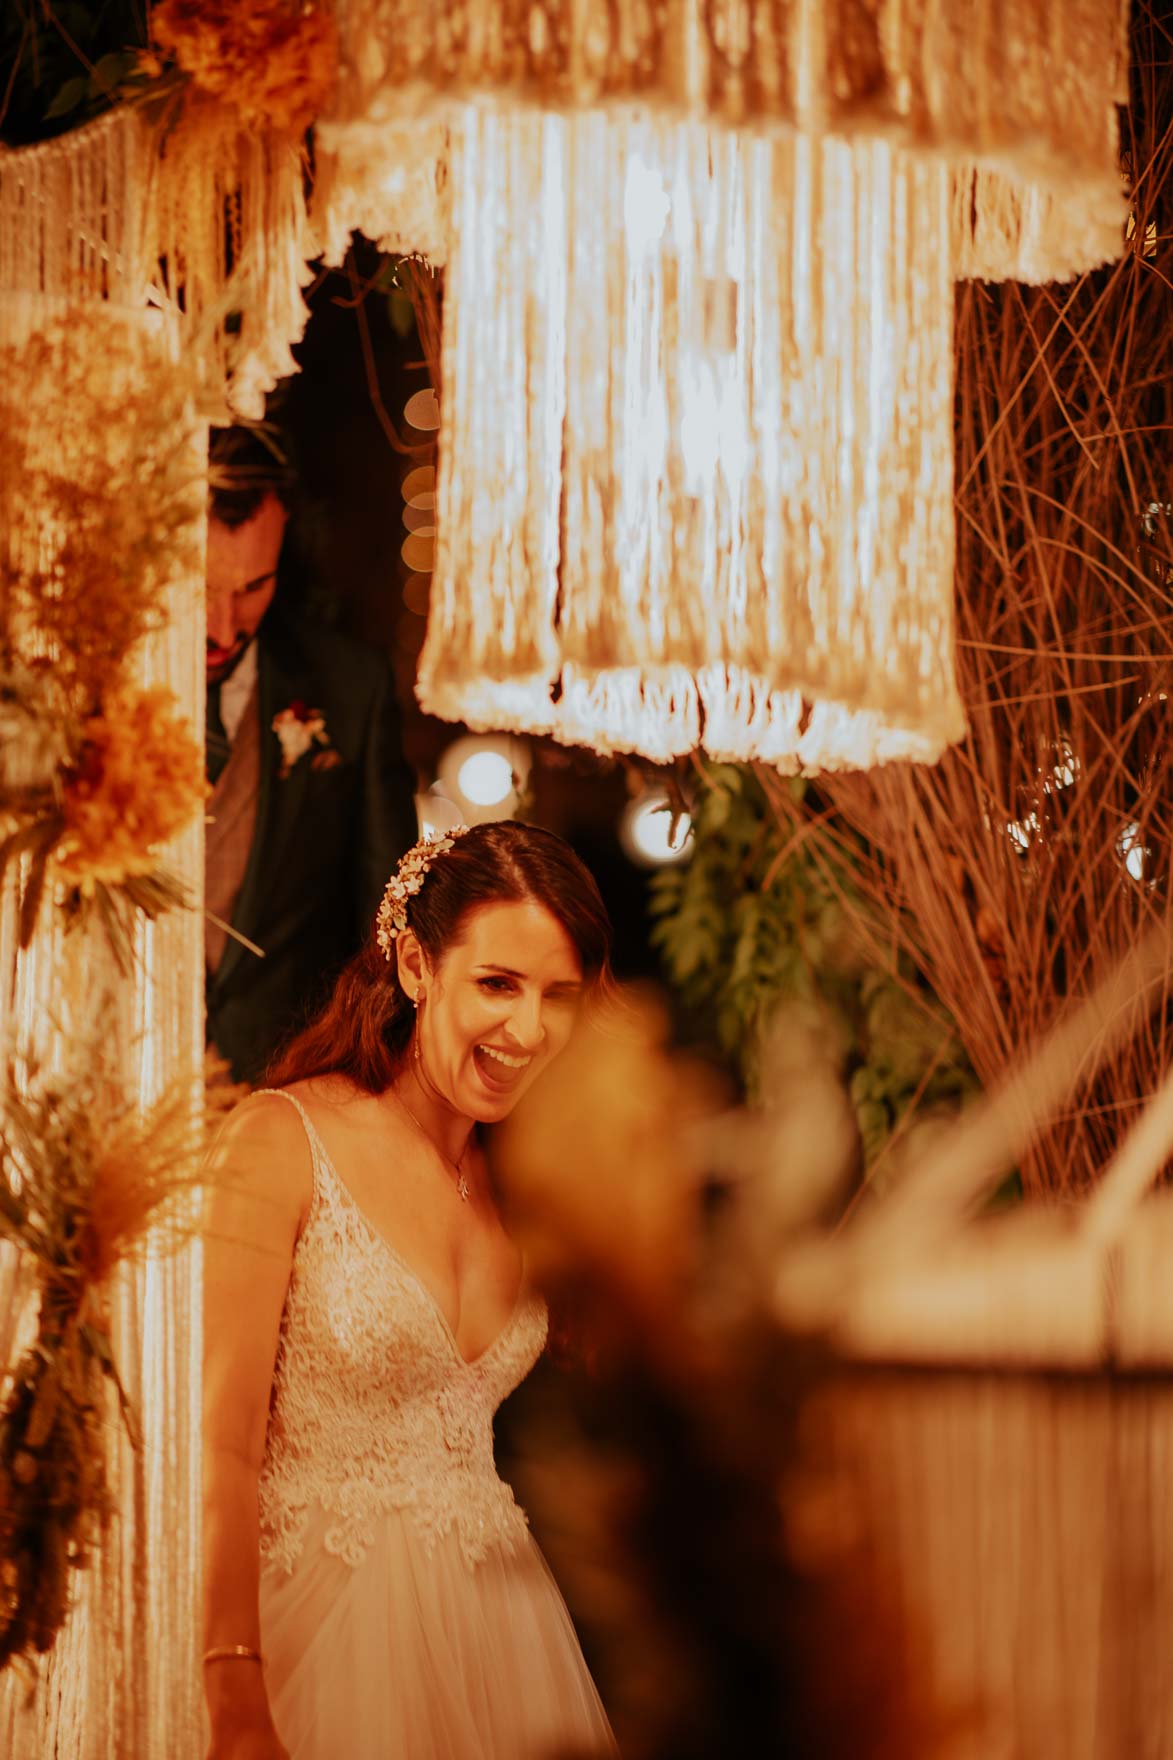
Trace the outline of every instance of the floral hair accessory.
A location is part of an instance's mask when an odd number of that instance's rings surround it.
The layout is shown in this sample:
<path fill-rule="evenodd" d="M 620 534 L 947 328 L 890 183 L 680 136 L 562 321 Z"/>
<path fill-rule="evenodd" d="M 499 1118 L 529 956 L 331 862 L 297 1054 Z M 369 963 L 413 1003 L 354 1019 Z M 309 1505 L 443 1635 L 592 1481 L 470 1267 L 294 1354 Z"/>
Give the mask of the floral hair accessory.
<path fill-rule="evenodd" d="M 388 883 L 376 919 L 376 939 L 388 962 L 392 959 L 393 944 L 398 936 L 407 926 L 407 900 L 419 892 L 435 859 L 453 847 L 454 840 L 468 831 L 468 825 L 454 825 L 441 834 L 427 834 L 406 852 Z"/>

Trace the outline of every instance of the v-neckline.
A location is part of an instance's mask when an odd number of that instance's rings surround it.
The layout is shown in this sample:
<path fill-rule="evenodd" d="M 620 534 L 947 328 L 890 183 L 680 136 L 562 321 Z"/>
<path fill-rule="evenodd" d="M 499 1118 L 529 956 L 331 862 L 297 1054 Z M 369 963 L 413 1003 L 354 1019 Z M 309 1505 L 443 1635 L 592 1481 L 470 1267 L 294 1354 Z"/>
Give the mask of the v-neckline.
<path fill-rule="evenodd" d="M 426 1281 L 396 1249 L 372 1220 L 338 1172 L 316 1126 L 305 1111 L 305 1117 L 314 1137 L 318 1157 L 351 1209 L 372 1239 L 421 1293 L 443 1330 L 454 1356 L 463 1368 L 472 1369 L 482 1364 L 491 1353 L 495 1351 L 515 1324 L 526 1294 L 524 1263 L 514 1303 L 502 1327 L 485 1348 L 471 1359 L 465 1356 L 437 1296 Z"/>

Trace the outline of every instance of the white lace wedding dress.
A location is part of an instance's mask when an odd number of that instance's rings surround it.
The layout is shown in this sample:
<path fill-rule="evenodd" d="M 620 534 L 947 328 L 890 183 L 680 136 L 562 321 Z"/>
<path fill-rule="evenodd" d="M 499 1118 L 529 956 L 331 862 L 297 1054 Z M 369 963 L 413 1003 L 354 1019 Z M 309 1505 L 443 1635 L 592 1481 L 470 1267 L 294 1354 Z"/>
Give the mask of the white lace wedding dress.
<path fill-rule="evenodd" d="M 541 1298 L 524 1291 L 502 1332 L 482 1355 L 468 1363 L 432 1295 L 366 1218 L 336 1173 L 304 1107 L 286 1094 L 302 1115 L 313 1160 L 313 1203 L 296 1248 L 282 1322 L 260 1495 L 262 1569 L 260 1607 L 267 1687 L 276 1727 L 293 1760 L 554 1760 L 554 1756 L 614 1754 L 613 1739 L 565 1607 L 513 1496 L 496 1474 L 491 1427 L 498 1404 L 530 1371 L 544 1344 L 547 1317 Z"/>

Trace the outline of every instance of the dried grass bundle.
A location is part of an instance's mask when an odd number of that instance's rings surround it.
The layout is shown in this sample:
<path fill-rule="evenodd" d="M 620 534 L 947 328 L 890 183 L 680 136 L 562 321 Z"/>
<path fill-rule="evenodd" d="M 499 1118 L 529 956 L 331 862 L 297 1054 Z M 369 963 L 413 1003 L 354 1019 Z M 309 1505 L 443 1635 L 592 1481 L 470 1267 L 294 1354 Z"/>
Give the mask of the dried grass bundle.
<path fill-rule="evenodd" d="M 865 842 L 862 881 L 953 1017 L 983 1084 L 1019 1062 L 1064 1002 L 1085 990 L 1093 970 L 1115 964 L 1154 921 L 1172 926 L 1169 883 L 1173 802 L 1173 515 L 1169 467 L 1173 412 L 1173 64 L 1153 6 L 1134 9 L 1132 106 L 1125 130 L 1132 181 L 1129 249 L 1122 262 L 1065 288 L 967 285 L 958 297 L 956 385 L 959 665 L 970 736 L 932 769 L 900 765 L 820 783 L 823 798 Z M 1020 1167 L 1027 1192 L 1075 1191 L 1094 1179 L 1173 1054 L 1173 1018 L 1157 1009 L 1028 1149 Z M 800 824 L 829 853 L 843 835 L 763 773 L 785 838 Z"/>
<path fill-rule="evenodd" d="M 178 1247 L 195 1232 L 194 1196 L 209 1137 L 197 1079 L 179 1079 L 144 1111 L 115 1076 L 98 1041 L 80 1046 L 65 1077 L 9 1063 L 0 1095 L 0 1233 L 32 1267 L 40 1294 L 35 1340 L 8 1372 L 0 1418 L 0 1668 L 51 1649 L 68 1611 L 71 1573 L 85 1568 L 112 1512 L 107 1465 L 111 1393 L 115 1396 L 132 1443 L 138 1447 L 136 1418 L 118 1375 L 109 1328 L 108 1302 L 115 1269 L 137 1255 Z M 213 1073 L 207 1117 L 216 1119 L 239 1094 Z"/>

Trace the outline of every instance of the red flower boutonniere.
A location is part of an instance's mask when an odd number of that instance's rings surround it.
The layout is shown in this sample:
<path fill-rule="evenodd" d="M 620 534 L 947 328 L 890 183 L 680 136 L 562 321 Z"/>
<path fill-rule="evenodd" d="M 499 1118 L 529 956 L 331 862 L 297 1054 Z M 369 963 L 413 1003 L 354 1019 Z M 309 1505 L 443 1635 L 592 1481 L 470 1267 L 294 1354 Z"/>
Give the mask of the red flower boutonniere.
<path fill-rule="evenodd" d="M 300 700 L 296 700 L 272 719 L 271 727 L 280 742 L 282 761 L 278 774 L 281 780 L 286 779 L 294 767 L 308 752 L 313 751 L 311 767 L 315 769 L 330 769 L 341 763 L 340 755 L 330 742 L 323 713 Z"/>

